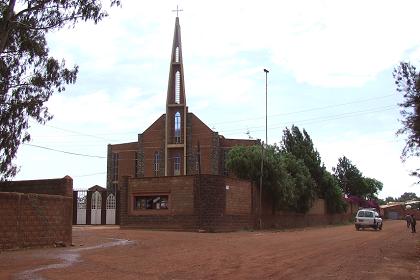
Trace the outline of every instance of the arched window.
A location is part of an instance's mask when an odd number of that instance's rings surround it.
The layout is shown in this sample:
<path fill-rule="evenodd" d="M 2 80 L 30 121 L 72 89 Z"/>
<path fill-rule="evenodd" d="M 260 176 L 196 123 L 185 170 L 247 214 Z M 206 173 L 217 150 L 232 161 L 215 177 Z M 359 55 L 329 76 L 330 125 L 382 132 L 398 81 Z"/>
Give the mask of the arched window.
<path fill-rule="evenodd" d="M 180 175 L 181 164 L 181 160 L 180 155 L 179 153 L 176 153 L 174 159 L 174 175 Z"/>
<path fill-rule="evenodd" d="M 179 63 L 179 47 L 176 47 L 175 56 L 175 62 Z"/>
<path fill-rule="evenodd" d="M 175 75 L 175 103 L 180 104 L 180 73 L 178 70 Z"/>
<path fill-rule="evenodd" d="M 158 176 L 159 174 L 159 168 L 160 158 L 160 154 L 157 150 L 154 155 L 153 166 L 154 176 Z"/>
<path fill-rule="evenodd" d="M 175 143 L 181 143 L 181 117 L 180 112 L 176 112 L 175 115 L 174 123 L 175 135 Z"/>

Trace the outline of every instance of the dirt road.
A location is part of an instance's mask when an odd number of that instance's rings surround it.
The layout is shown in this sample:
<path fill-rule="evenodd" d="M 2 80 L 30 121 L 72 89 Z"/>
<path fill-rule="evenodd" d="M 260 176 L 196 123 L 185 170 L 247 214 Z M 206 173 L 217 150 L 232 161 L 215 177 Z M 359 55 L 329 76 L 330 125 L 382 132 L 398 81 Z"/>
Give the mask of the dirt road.
<path fill-rule="evenodd" d="M 219 233 L 215 234 L 132 230 L 120 230 L 115 227 L 74 227 L 74 247 L 21 250 L 0 253 L 0 279 L 115 279 L 119 280 L 132 279 L 399 279 L 420 279 L 420 233 L 412 234 L 406 229 L 404 221 L 385 221 L 383 231 L 366 230 L 357 232 L 352 225 L 282 231 Z"/>

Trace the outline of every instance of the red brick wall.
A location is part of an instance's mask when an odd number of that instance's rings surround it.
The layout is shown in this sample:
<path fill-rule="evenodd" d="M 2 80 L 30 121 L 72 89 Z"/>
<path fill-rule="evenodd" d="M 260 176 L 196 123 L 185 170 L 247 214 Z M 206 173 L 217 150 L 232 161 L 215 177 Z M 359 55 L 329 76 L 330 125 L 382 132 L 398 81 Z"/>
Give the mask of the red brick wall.
<path fill-rule="evenodd" d="M 7 249 L 37 246 L 51 245 L 55 242 L 63 242 L 69 246 L 72 241 L 72 198 L 63 196 L 36 194 L 28 194 L 5 192 L 0 192 L 0 249 Z"/>
<path fill-rule="evenodd" d="M 162 171 L 165 163 L 165 120 L 165 115 L 161 115 L 147 130 L 144 131 L 142 140 L 144 155 L 144 177 L 150 177 L 154 176 L 153 168 L 154 156 L 156 151 L 160 152 L 160 168 Z M 165 174 L 161 174 L 162 177 Z"/>
<path fill-rule="evenodd" d="M 30 193 L 45 194 L 56 195 L 60 195 L 69 197 L 73 197 L 73 182 L 72 177 L 66 176 L 64 178 L 58 179 L 28 180 L 18 181 L 12 181 L 0 182 L 0 192 L 9 192 Z"/>
<path fill-rule="evenodd" d="M 118 182 L 120 181 L 123 176 L 134 176 L 135 174 L 135 168 L 136 168 L 135 164 L 136 152 L 138 148 L 138 143 L 136 142 L 131 142 L 133 143 L 128 143 L 112 145 L 111 146 L 112 153 L 117 153 L 119 154 L 118 163 Z"/>
<path fill-rule="evenodd" d="M 196 116 L 192 113 L 190 113 L 191 117 L 192 135 L 191 142 L 194 152 L 198 151 L 197 150 L 197 144 L 199 140 L 200 145 L 201 163 L 201 174 L 212 174 L 212 164 L 213 142 L 212 144 L 213 131 L 203 122 Z"/>
<path fill-rule="evenodd" d="M 202 229 L 210 231 L 229 231 L 253 227 L 254 223 L 251 200 L 252 195 L 250 182 L 212 175 L 192 176 L 155 177 L 141 178 L 127 178 L 121 194 L 121 227 L 131 227 L 178 230 L 195 230 Z M 134 210 L 133 204 L 135 195 L 165 195 L 169 196 L 169 210 Z M 229 190 L 226 190 L 226 185 L 229 185 Z"/>
<path fill-rule="evenodd" d="M 174 176 L 172 177 L 156 177 L 134 178 L 124 178 L 123 182 L 123 186 L 121 190 L 121 207 L 120 226 L 123 228 L 131 227 L 142 228 L 165 229 L 176 230 L 192 230 L 196 229 L 196 215 L 194 207 L 194 196 L 195 180 L 194 176 Z M 169 210 L 133 210 L 133 197 L 140 194 L 144 195 L 165 194 L 169 195 Z"/>
<path fill-rule="evenodd" d="M 405 216 L 408 214 L 412 214 L 415 216 L 416 220 L 420 220 L 420 212 L 419 210 L 411 209 L 406 209 L 406 206 L 404 205 L 397 205 L 390 207 L 386 208 L 382 208 L 381 213 L 386 219 L 391 218 L 389 214 L 390 212 L 394 212 L 398 213 L 398 218 L 401 219 L 405 219 Z"/>
<path fill-rule="evenodd" d="M 212 232 L 230 231 L 244 229 L 253 227 L 255 222 L 255 218 L 251 211 L 247 211 L 250 209 L 251 197 L 250 195 L 252 186 L 250 182 L 215 175 L 202 175 L 201 177 L 197 176 L 199 178 L 200 190 L 200 228 Z M 233 197 L 240 199 L 250 199 L 243 201 L 233 201 Z M 229 190 L 226 190 L 226 185 L 230 185 L 229 186 Z M 231 184 L 234 188 L 230 189 Z M 244 203 L 242 206 L 240 202 Z"/>
<path fill-rule="evenodd" d="M 237 215 L 235 214 L 243 215 L 252 213 L 252 191 L 251 187 L 250 182 L 246 181 L 237 180 L 229 178 L 225 178 L 225 182 L 228 187 L 226 190 L 226 214 L 231 215 Z"/>
<path fill-rule="evenodd" d="M 20 181 L 0 182 L 0 249 L 7 249 L 19 247 L 50 245 L 56 242 L 61 241 L 69 245 L 72 240 L 72 221 L 73 181 L 71 177 L 66 176 L 61 179 L 34 180 Z"/>
<path fill-rule="evenodd" d="M 351 214 L 336 214 L 314 215 L 293 213 L 289 213 L 284 213 L 272 215 L 264 215 L 262 218 L 263 228 L 292 228 L 303 227 L 324 225 L 342 223 L 351 221 L 355 217 Z"/>

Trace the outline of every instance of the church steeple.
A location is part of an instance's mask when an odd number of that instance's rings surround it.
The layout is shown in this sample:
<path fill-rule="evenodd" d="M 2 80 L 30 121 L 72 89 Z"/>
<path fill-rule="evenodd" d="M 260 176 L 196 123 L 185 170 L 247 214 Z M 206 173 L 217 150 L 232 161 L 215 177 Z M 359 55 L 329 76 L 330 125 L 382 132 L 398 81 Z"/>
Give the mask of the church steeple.
<path fill-rule="evenodd" d="M 181 33 L 180 26 L 178 17 L 176 17 L 175 27 L 173 41 L 171 59 L 169 75 L 168 87 L 167 96 L 167 104 L 186 104 L 184 83 L 183 62 L 182 54 Z"/>
<path fill-rule="evenodd" d="M 187 139 L 186 134 L 186 123 L 187 112 L 185 92 L 181 37 L 181 33 L 178 15 L 176 18 L 172 48 L 169 75 L 167 92 L 166 109 L 165 134 L 165 176 L 183 175 L 187 175 L 186 144 Z M 177 14 L 180 11 L 177 6 Z"/>

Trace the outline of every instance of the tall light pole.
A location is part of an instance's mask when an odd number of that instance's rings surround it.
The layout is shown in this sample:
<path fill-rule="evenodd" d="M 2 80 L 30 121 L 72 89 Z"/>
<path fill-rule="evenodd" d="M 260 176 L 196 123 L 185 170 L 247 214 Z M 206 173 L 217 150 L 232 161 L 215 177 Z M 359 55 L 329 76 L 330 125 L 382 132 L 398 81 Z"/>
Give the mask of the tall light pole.
<path fill-rule="evenodd" d="M 259 226 L 261 230 L 262 228 L 262 216 L 261 218 L 262 212 L 262 192 L 263 174 L 263 170 L 264 150 L 264 141 L 262 141 L 262 149 L 261 166 L 260 185 L 260 191 L 259 200 L 260 198 L 259 205 Z M 266 75 L 266 118 L 266 126 L 265 124 L 266 132 L 266 138 L 265 145 L 268 145 L 268 141 L 267 124 L 267 74 L 270 72 L 266 69 L 264 69 L 264 71 Z"/>
<path fill-rule="evenodd" d="M 267 78 L 269 71 L 270 70 L 264 69 L 265 74 L 266 78 L 265 81 L 266 89 L 265 93 L 266 91 L 266 117 L 265 115 L 266 123 L 265 127 L 266 133 L 266 142 L 265 140 L 266 145 L 268 145 L 267 126 Z"/>

